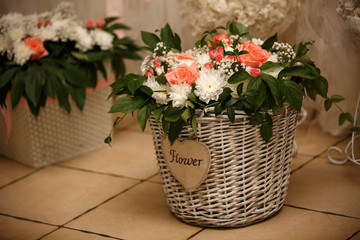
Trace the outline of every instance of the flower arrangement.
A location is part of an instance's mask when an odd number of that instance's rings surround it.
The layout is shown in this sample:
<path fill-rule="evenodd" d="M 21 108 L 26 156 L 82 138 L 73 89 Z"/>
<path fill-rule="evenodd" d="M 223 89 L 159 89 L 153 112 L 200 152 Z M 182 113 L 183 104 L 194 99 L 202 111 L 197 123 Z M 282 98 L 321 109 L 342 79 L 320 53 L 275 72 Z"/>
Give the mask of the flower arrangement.
<path fill-rule="evenodd" d="M 260 132 L 263 139 L 268 142 L 272 136 L 272 123 L 271 112 L 276 113 L 286 102 L 297 111 L 300 112 L 304 95 L 308 95 L 312 100 L 318 95 L 324 98 L 326 110 L 344 98 L 339 95 L 327 97 L 328 83 L 314 63 L 307 54 L 310 42 L 300 43 L 295 46 L 278 42 L 276 33 L 265 41 L 253 37 L 244 25 L 236 22 L 231 22 L 224 28 L 220 28 L 205 32 L 194 49 L 182 52 L 180 37 L 167 25 L 160 30 L 160 37 L 152 33 L 146 32 L 141 33 L 143 41 L 152 54 L 145 58 L 141 68 L 144 75 L 129 74 L 112 84 L 113 94 L 122 95 L 110 109 L 110 113 L 120 112 L 125 113 L 137 111 L 137 119 L 141 129 L 145 130 L 146 122 L 152 112 L 157 121 L 161 120 L 164 132 L 172 144 L 185 126 L 190 124 L 195 135 L 197 134 L 196 118 L 199 110 L 205 115 L 210 109 L 217 115 L 226 113 L 231 122 L 235 121 L 235 110 L 243 110 L 250 118 L 250 125 L 260 125 Z M 345 120 L 353 121 L 352 116 L 348 113 L 341 112 L 339 120 L 341 125 Z M 110 136 L 104 140 L 108 143 L 112 140 Z M 117 118 L 115 125 L 122 119 Z"/>
<path fill-rule="evenodd" d="M 70 3 L 61 3 L 57 8 L 50 12 L 25 16 L 15 13 L 5 15 L 0 18 L 0 106 L 5 106 L 10 94 L 12 108 L 16 107 L 22 96 L 26 99 L 29 107 L 34 115 L 38 115 L 40 107 L 44 106 L 48 97 L 57 99 L 61 107 L 70 113 L 69 94 L 79 109 L 83 108 L 87 88 L 94 88 L 97 84 L 97 70 L 101 72 L 104 78 L 107 79 L 107 73 L 104 63 L 105 59 L 111 61 L 116 78 L 124 74 L 124 67 L 123 58 L 141 59 L 136 53 L 139 49 L 129 37 L 119 38 L 113 31 L 120 29 L 129 29 L 126 25 L 113 22 L 118 18 L 110 18 L 100 19 L 95 23 L 91 20 L 87 20 L 85 24 L 77 18 Z"/>

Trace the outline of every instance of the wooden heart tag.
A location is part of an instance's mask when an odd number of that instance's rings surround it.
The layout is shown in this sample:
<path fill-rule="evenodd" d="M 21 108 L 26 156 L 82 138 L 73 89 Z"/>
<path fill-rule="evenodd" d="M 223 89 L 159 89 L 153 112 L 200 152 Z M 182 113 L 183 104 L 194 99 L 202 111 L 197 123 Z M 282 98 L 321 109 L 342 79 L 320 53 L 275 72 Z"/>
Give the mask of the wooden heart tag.
<path fill-rule="evenodd" d="M 185 140 L 181 142 L 177 140 L 171 145 L 168 139 L 164 139 L 162 142 L 162 149 L 165 161 L 172 174 L 182 185 L 187 192 L 191 192 L 197 189 L 202 183 L 206 178 L 209 170 L 210 164 L 210 154 L 209 150 L 206 145 L 198 141 L 194 140 Z"/>

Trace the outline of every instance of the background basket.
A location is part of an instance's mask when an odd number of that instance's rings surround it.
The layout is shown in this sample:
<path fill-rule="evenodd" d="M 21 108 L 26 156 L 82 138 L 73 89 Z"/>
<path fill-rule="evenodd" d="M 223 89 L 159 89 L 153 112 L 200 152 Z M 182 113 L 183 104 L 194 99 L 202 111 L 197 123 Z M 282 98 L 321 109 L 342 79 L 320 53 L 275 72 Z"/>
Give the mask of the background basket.
<path fill-rule="evenodd" d="M 86 153 L 106 146 L 102 140 L 106 138 L 111 130 L 113 119 L 111 114 L 106 114 L 112 105 L 112 101 L 106 101 L 111 91 L 112 90 L 108 87 L 87 94 L 86 101 L 82 112 L 77 108 L 74 102 L 70 99 L 72 112 L 69 114 L 63 109 L 59 107 L 58 102 L 51 102 L 46 104 L 46 107 L 42 108 L 38 117 L 34 117 L 28 107 L 17 107 L 11 111 L 13 125 L 10 137 L 8 143 L 6 143 L 7 134 L 4 120 L 0 115 L 0 155 L 3 155 L 32 167 L 41 167 Z"/>
<path fill-rule="evenodd" d="M 182 221 L 195 225 L 211 227 L 234 227 L 243 226 L 263 220 L 279 211 L 283 205 L 289 183 L 294 137 L 298 114 L 287 104 L 273 116 L 273 137 L 267 144 L 263 141 L 259 132 L 259 128 L 249 125 L 249 117 L 241 111 L 236 112 L 235 122 L 231 123 L 226 115 L 215 116 L 212 112 L 209 117 L 197 117 L 198 127 L 198 133 L 197 140 L 206 144 L 210 151 L 211 162 L 208 176 L 198 189 L 190 193 L 185 191 L 181 184 L 173 177 L 164 160 L 161 147 L 161 142 L 163 138 L 163 133 L 160 121 L 156 122 L 153 115 L 150 120 L 153 136 L 155 149 L 162 179 L 164 189 L 171 212 Z M 193 138 L 193 131 L 190 126 L 184 128 L 178 140 Z"/>

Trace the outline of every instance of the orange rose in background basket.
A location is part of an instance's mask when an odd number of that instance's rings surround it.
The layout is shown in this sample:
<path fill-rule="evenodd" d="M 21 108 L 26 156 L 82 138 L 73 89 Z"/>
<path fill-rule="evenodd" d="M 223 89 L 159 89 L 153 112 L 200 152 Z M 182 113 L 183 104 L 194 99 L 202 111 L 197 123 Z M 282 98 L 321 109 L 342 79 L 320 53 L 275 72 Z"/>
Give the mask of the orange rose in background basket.
<path fill-rule="evenodd" d="M 271 53 L 264 49 L 260 46 L 251 41 L 250 41 L 243 44 L 239 47 L 239 51 L 246 51 L 249 53 L 247 54 L 240 55 L 239 54 L 238 59 L 239 62 L 251 67 L 258 68 L 264 63 L 266 62 L 269 57 L 270 57 Z"/>
<path fill-rule="evenodd" d="M 24 40 L 25 44 L 29 46 L 31 50 L 35 52 L 31 55 L 30 60 L 33 60 L 40 59 L 50 54 L 48 52 L 45 48 L 43 44 L 39 38 L 29 37 L 25 39 Z"/>

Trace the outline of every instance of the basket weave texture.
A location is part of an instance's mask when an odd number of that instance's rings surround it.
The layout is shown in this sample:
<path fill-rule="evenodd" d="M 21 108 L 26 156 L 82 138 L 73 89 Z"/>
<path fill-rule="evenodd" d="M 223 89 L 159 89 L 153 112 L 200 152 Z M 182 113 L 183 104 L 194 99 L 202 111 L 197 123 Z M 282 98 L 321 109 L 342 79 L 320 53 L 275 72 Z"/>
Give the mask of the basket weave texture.
<path fill-rule="evenodd" d="M 34 117 L 28 107 L 18 107 L 12 110 L 12 131 L 8 143 L 6 143 L 6 128 L 2 117 L 0 115 L 0 154 L 32 167 L 41 167 L 64 160 L 99 149 L 105 146 L 103 140 L 111 130 L 113 120 L 111 115 L 107 113 L 113 103 L 106 100 L 112 90 L 108 87 L 87 94 L 83 111 L 80 111 L 71 99 L 70 103 L 72 111 L 69 115 L 64 109 L 60 108 L 57 102 L 53 102 L 47 103 L 45 108 L 42 108 L 38 117 Z"/>
<path fill-rule="evenodd" d="M 206 144 L 210 151 L 211 162 L 208 176 L 198 189 L 190 193 L 185 191 L 181 184 L 173 177 L 164 160 L 161 147 L 161 142 L 163 138 L 163 133 L 160 121 L 156 122 L 153 115 L 150 120 L 155 149 L 162 179 L 164 189 L 171 212 L 179 219 L 190 224 L 209 227 L 240 227 L 264 220 L 279 211 L 283 205 L 289 183 L 294 137 L 298 114 L 290 106 L 286 105 L 273 116 L 273 137 L 267 144 L 262 140 L 258 127 L 254 127 L 249 124 L 249 117 L 241 111 L 236 112 L 235 122 L 231 123 L 226 115 L 215 116 L 211 113 L 205 117 L 197 117 L 198 131 L 197 140 Z M 178 140 L 193 139 L 193 129 L 189 126 L 183 129 Z"/>

